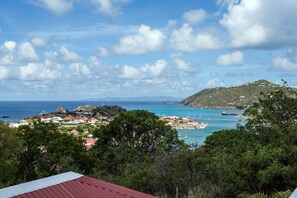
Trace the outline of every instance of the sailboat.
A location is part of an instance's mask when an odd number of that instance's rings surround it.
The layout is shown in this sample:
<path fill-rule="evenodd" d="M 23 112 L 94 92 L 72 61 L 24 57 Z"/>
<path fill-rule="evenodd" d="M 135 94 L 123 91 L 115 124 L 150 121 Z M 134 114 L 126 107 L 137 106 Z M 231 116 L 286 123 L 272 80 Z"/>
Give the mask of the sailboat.
<path fill-rule="evenodd" d="M 188 138 L 187 133 L 186 131 L 185 135 L 185 139 L 187 139 Z"/>

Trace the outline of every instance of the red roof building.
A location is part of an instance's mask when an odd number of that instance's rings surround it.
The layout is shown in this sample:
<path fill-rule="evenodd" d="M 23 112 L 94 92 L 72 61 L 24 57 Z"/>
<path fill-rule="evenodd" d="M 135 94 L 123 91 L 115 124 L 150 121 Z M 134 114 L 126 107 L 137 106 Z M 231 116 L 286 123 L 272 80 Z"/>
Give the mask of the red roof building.
<path fill-rule="evenodd" d="M 24 198 L 40 198 L 49 197 L 72 198 L 133 198 L 154 198 L 155 196 L 150 195 L 107 182 L 89 177 L 77 173 L 71 172 L 61 174 L 41 179 L 21 184 L 5 188 L 0 190 L 0 197 L 7 198 L 5 197 Z"/>

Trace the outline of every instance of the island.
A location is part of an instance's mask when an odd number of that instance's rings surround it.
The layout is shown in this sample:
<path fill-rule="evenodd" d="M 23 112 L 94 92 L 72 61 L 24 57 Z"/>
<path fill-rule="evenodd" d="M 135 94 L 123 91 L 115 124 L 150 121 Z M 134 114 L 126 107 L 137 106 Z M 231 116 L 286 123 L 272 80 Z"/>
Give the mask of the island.
<path fill-rule="evenodd" d="M 160 120 L 167 122 L 168 125 L 178 130 L 185 129 L 189 130 L 200 129 L 204 129 L 207 125 L 207 124 L 203 122 L 199 122 L 192 120 L 191 120 L 187 118 L 181 118 L 177 116 L 164 116 L 159 119 Z"/>

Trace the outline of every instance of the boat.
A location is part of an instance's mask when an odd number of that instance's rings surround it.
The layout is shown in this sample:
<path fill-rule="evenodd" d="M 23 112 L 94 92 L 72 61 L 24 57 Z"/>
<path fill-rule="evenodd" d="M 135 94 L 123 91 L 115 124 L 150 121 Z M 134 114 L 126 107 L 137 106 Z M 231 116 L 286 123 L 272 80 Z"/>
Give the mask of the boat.
<path fill-rule="evenodd" d="M 187 133 L 185 133 L 185 139 L 189 138 L 187 137 Z"/>
<path fill-rule="evenodd" d="M 3 115 L 5 116 L 0 116 L 0 118 L 6 119 L 4 118 L 11 118 L 9 116 Z"/>
<path fill-rule="evenodd" d="M 221 115 L 226 115 L 237 116 L 239 115 L 235 113 L 223 112 L 222 111 Z"/>

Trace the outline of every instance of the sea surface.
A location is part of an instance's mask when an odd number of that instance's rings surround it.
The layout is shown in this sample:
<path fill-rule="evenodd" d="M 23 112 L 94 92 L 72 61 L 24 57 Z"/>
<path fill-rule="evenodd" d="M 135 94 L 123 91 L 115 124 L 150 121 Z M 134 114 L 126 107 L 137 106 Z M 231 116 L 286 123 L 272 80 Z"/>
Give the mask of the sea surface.
<path fill-rule="evenodd" d="M 129 110 L 143 109 L 154 113 L 159 116 L 169 116 L 169 115 L 189 118 L 201 122 L 207 123 L 208 125 L 205 129 L 185 130 L 178 130 L 179 138 L 183 140 L 188 144 L 196 144 L 201 145 L 205 141 L 206 137 L 212 134 L 213 132 L 224 129 L 231 129 L 236 128 L 237 123 L 242 122 L 238 116 L 224 116 L 220 114 L 224 111 L 231 113 L 236 113 L 240 114 L 244 111 L 235 110 L 200 108 L 193 108 L 174 102 L 171 104 L 166 104 L 163 102 L 131 101 L 0 101 L 0 116 L 10 116 L 6 119 L 0 118 L 3 122 L 17 122 L 22 119 L 40 114 L 42 112 L 54 112 L 58 106 L 63 106 L 65 109 L 72 110 L 79 106 L 88 104 L 97 106 L 106 105 L 117 105 Z"/>

